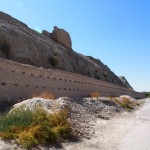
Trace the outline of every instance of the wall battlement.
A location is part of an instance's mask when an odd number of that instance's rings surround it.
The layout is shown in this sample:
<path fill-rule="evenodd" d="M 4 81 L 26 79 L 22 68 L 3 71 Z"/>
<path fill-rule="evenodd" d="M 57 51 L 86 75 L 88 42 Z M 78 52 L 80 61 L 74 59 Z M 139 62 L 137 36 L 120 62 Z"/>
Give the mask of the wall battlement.
<path fill-rule="evenodd" d="M 129 95 L 136 98 L 144 98 L 144 94 L 133 91 L 124 87 L 107 82 L 88 77 L 78 74 L 57 70 L 45 69 L 32 66 L 23 64 L 16 62 L 0 58 L 0 100 L 7 100 L 14 101 L 16 102 L 21 100 L 22 99 L 30 98 L 34 94 L 36 94 L 41 93 L 46 91 L 52 93 L 54 93 L 57 97 L 64 96 L 74 97 L 81 96 L 87 96 L 89 93 L 94 92 L 100 92 L 102 96 L 109 96 L 113 95 L 117 96 L 124 95 Z"/>

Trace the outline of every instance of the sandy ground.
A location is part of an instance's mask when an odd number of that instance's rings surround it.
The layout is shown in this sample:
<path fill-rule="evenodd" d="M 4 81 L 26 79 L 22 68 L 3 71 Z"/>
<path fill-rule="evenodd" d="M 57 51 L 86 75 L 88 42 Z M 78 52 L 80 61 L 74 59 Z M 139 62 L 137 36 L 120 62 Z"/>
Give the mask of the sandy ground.
<path fill-rule="evenodd" d="M 140 109 L 135 111 L 136 112 L 128 113 L 124 113 L 120 116 L 118 116 L 110 120 L 106 121 L 99 119 L 92 123 L 95 127 L 95 136 L 89 140 L 83 140 L 82 142 L 69 144 L 68 147 L 66 144 L 64 147 L 65 150 L 150 150 L 150 99 L 147 99 L 145 103 Z"/>

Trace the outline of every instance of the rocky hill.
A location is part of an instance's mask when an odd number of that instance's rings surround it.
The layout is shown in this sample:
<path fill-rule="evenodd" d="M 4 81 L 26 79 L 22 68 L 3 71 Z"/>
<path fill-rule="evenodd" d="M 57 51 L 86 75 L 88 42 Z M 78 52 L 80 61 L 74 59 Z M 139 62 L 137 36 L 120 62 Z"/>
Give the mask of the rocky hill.
<path fill-rule="evenodd" d="M 129 83 L 128 83 L 127 79 L 123 76 L 119 76 L 120 80 L 125 84 L 126 84 L 126 88 L 127 86 L 128 88 L 133 90 L 133 89 Z"/>
<path fill-rule="evenodd" d="M 76 53 L 72 48 L 72 44 L 71 39 L 68 32 L 62 29 L 55 27 L 52 33 L 50 33 L 47 31 L 43 30 L 43 32 L 39 33 L 31 29 L 25 24 L 10 16 L 0 11 L 0 57 L 3 58 L 8 59 L 19 62 L 49 69 L 58 69 L 67 71 L 80 74 L 101 80 L 102 80 L 123 86 L 129 87 L 124 83 L 105 65 L 101 61 L 90 56 L 85 56 L 81 54 Z"/>

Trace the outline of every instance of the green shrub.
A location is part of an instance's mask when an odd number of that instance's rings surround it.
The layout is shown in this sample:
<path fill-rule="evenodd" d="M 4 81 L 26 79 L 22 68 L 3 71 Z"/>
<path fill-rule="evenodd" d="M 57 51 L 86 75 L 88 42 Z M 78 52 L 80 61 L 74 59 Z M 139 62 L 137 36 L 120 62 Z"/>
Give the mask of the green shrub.
<path fill-rule="evenodd" d="M 0 117 L 0 132 L 7 131 L 8 131 L 12 128 L 11 127 L 17 126 L 21 127 L 19 126 L 28 126 L 32 124 L 32 120 L 33 116 L 32 112 L 29 110 L 20 109 L 16 109 L 16 110 L 9 114 L 1 114 Z"/>
<path fill-rule="evenodd" d="M 0 118 L 0 137 L 4 139 L 17 139 L 18 143 L 23 145 L 25 148 L 29 148 L 34 146 L 38 144 L 44 144 L 57 141 L 66 137 L 70 135 L 71 131 L 70 124 L 67 119 L 68 119 L 68 115 L 67 111 L 63 110 L 58 112 L 56 112 L 53 114 L 48 114 L 42 109 L 38 109 L 33 112 L 29 110 L 17 109 L 17 110 L 9 114 L 1 115 Z"/>

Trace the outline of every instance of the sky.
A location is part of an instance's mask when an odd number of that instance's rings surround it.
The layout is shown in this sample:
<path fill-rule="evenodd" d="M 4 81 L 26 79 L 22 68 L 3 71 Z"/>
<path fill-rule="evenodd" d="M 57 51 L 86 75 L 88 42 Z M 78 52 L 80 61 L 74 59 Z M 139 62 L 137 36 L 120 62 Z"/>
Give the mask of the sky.
<path fill-rule="evenodd" d="M 72 40 L 73 50 L 77 52 L 88 56 L 92 56 L 99 59 L 111 69 L 116 75 L 121 76 L 125 76 L 128 81 L 131 85 L 136 91 L 150 91 L 150 0 L 0 0 L 0 10 L 14 17 L 28 25 L 31 28 L 39 32 L 46 30 L 52 32 L 54 25 L 64 29 L 69 32 Z"/>

